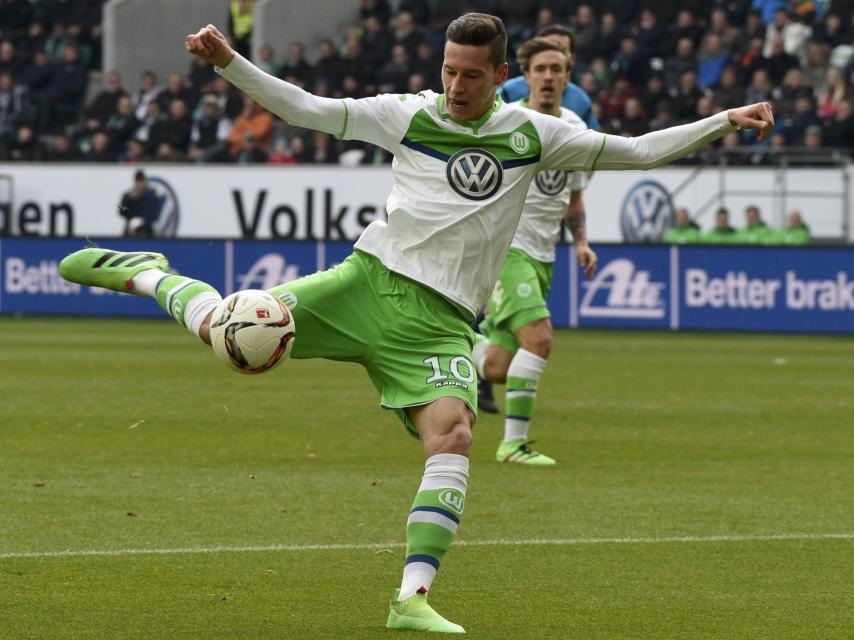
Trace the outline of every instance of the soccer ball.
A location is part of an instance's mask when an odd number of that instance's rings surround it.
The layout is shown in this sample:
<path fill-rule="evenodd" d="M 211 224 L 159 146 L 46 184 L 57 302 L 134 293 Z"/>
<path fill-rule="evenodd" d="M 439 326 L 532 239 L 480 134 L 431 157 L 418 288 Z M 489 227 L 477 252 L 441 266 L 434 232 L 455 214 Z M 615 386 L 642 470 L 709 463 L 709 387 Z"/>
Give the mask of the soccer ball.
<path fill-rule="evenodd" d="M 210 324 L 210 338 L 215 354 L 232 369 L 247 374 L 258 374 L 270 370 L 289 357 L 295 334 L 295 324 L 289 309 L 280 299 L 265 291 L 250 289 L 236 292 L 223 299 L 213 312 Z"/>

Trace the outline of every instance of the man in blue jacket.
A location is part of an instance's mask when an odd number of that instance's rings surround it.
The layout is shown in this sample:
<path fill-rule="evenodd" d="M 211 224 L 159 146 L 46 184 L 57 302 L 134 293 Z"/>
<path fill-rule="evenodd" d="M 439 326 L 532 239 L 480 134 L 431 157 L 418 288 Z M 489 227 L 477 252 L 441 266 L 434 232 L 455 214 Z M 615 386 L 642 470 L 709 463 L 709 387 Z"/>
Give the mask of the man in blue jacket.
<path fill-rule="evenodd" d="M 596 116 L 593 112 L 591 99 L 583 89 L 574 83 L 570 82 L 565 90 L 561 104 L 572 111 L 582 119 L 591 129 L 600 130 L 601 126 Z M 536 35 L 554 40 L 568 49 L 574 64 L 575 53 L 573 33 L 570 28 L 560 25 L 550 25 L 540 30 Z M 520 75 L 505 82 L 499 89 L 499 93 L 504 101 L 508 103 L 517 101 L 528 96 L 529 89 L 524 77 Z"/>

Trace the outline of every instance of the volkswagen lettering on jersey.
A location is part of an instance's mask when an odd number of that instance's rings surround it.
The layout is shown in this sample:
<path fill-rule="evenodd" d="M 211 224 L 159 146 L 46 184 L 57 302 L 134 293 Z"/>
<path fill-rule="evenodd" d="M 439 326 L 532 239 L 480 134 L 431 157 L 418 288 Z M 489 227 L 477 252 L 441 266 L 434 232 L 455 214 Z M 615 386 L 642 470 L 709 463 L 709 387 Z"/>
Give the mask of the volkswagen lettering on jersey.
<path fill-rule="evenodd" d="M 485 200 L 496 194 L 503 182 L 503 171 L 500 161 L 491 153 L 485 150 L 477 148 L 467 148 L 456 153 L 448 159 L 446 172 L 448 183 L 455 192 L 464 198 L 477 201 Z"/>

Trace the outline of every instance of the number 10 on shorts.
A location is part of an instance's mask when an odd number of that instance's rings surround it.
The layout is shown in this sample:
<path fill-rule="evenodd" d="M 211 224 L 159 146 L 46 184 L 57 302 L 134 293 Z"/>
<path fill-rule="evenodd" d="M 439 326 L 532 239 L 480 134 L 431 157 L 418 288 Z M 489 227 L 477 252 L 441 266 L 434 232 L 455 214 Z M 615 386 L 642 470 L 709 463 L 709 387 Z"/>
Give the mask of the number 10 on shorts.
<path fill-rule="evenodd" d="M 425 379 L 426 384 L 434 384 L 438 387 L 449 386 L 457 386 L 465 388 L 475 380 L 475 370 L 470 360 L 462 356 L 454 356 L 447 360 L 447 369 L 442 369 L 442 359 L 438 356 L 431 356 L 423 360 L 424 364 L 431 368 L 433 374 Z"/>

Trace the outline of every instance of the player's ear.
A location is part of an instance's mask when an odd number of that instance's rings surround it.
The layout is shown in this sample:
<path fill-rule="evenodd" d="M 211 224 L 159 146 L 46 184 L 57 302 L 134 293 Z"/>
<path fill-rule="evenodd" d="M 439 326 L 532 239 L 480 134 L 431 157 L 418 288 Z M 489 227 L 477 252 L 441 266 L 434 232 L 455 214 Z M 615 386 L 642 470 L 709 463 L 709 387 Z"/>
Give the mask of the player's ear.
<path fill-rule="evenodd" d="M 496 86 L 502 85 L 507 79 L 509 71 L 509 67 L 508 63 L 504 62 L 499 65 L 496 70 Z"/>

